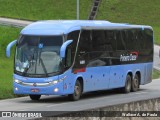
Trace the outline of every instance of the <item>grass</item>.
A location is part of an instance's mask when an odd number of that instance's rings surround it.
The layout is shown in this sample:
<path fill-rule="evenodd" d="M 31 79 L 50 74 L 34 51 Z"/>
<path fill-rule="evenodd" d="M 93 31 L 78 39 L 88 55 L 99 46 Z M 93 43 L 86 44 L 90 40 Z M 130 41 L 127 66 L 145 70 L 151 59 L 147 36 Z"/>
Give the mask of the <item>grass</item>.
<path fill-rule="evenodd" d="M 160 71 L 154 69 L 153 71 L 152 78 L 152 79 L 156 79 L 160 78 Z"/>
<path fill-rule="evenodd" d="M 0 71 L 1 69 L 0 76 L 0 99 L 11 98 L 15 97 L 15 95 L 13 93 L 12 81 L 13 81 L 12 75 L 13 73 L 13 55 L 14 57 L 13 53 L 14 49 L 12 49 L 12 54 L 10 59 L 6 58 L 5 53 L 5 49 L 8 43 L 13 40 L 17 38 L 20 31 L 20 28 L 16 28 L 5 26 L 0 26 L 1 37 L 0 38 Z"/>
<path fill-rule="evenodd" d="M 34 20 L 59 19 L 76 19 L 76 0 L 0 0 L 0 16 L 15 18 L 24 19 Z M 80 19 L 87 19 L 90 11 L 91 7 L 92 0 L 80 0 Z"/>
<path fill-rule="evenodd" d="M 155 43 L 160 45 L 160 21 L 159 23 L 160 17 L 160 5 L 159 7 L 160 1 L 158 0 L 120 0 L 103 0 L 100 6 L 98 14 L 96 19 L 103 19 L 113 22 L 127 23 L 136 24 L 149 25 L 153 27 L 155 36 Z"/>

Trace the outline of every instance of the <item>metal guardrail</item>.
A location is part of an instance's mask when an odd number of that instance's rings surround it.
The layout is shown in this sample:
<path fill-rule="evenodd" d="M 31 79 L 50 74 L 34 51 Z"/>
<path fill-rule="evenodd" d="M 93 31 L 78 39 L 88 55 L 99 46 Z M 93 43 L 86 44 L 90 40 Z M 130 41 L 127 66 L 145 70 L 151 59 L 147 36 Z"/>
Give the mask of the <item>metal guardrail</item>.
<path fill-rule="evenodd" d="M 93 0 L 93 3 L 90 14 L 88 18 L 88 20 L 94 20 L 96 17 L 99 6 L 101 2 L 101 0 Z"/>

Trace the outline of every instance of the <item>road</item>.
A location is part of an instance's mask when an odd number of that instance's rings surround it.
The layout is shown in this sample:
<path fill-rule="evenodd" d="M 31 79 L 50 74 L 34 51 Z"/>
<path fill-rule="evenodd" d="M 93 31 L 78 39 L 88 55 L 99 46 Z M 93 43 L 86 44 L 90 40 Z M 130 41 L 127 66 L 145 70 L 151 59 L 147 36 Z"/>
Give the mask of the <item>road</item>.
<path fill-rule="evenodd" d="M 160 71 L 160 58 L 159 56 L 160 52 L 159 54 L 160 50 L 160 47 L 158 45 L 154 45 L 154 68 Z"/>
<path fill-rule="evenodd" d="M 2 100 L 0 102 L 0 111 L 75 111 L 91 109 L 106 106 L 113 105 L 135 101 L 148 99 L 152 98 L 156 98 L 160 97 L 160 86 L 159 88 L 160 83 L 160 79 L 158 80 L 153 80 L 153 82 L 149 84 L 141 86 L 141 89 L 137 92 L 132 92 L 128 94 L 123 94 L 117 91 L 104 91 L 86 94 L 84 94 L 82 98 L 78 101 L 73 102 L 69 101 L 68 100 L 66 96 L 42 96 L 41 100 L 37 102 L 31 101 L 29 97 L 25 97 L 12 99 Z M 19 21 L 11 21 L 7 19 L 8 21 L 2 18 L 0 18 L 0 23 L 5 25 L 7 24 L 19 26 L 21 27 L 31 23 L 31 21 L 25 21 L 27 22 Z M 160 47 L 156 45 L 155 44 L 154 57 L 154 68 L 160 70 L 160 64 L 159 51 Z"/>
<path fill-rule="evenodd" d="M 91 109 L 107 106 L 115 105 L 118 104 L 131 102 L 135 101 L 148 99 L 152 98 L 156 98 L 160 97 L 160 88 L 159 86 L 160 82 L 160 78 L 159 80 L 155 80 L 151 83 L 146 85 L 141 86 L 141 89 L 137 92 L 132 92 L 128 94 L 124 94 L 117 91 L 107 91 L 95 92 L 82 95 L 84 96 L 78 101 L 72 102 L 68 100 L 66 96 L 42 96 L 41 100 L 37 102 L 32 101 L 28 98 L 30 97 L 25 97 L 13 99 L 3 100 L 0 101 L 0 111 L 77 111 Z"/>

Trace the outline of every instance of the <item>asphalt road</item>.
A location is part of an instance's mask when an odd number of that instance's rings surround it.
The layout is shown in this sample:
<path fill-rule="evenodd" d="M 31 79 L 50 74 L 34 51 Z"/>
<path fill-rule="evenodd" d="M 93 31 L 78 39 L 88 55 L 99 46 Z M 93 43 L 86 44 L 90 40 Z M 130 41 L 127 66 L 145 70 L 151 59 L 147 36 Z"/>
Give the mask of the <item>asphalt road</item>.
<path fill-rule="evenodd" d="M 29 97 L 25 97 L 12 99 L 2 100 L 0 102 L 0 111 L 45 111 L 75 111 L 91 109 L 99 107 L 124 103 L 127 103 L 133 101 L 142 100 L 151 98 L 155 98 L 160 97 L 160 90 L 159 83 L 160 85 L 160 80 L 153 80 L 152 83 L 145 85 L 141 86 L 140 90 L 137 92 L 132 92 L 128 94 L 124 94 L 118 91 L 114 90 L 88 93 L 89 94 L 84 94 L 80 100 L 72 102 L 68 100 L 69 99 L 65 96 L 42 96 L 42 97 L 39 101 L 33 102 L 35 101 L 31 101 Z"/>
<path fill-rule="evenodd" d="M 31 101 L 29 97 L 16 98 L 14 99 L 0 100 L 0 111 L 75 111 L 91 109 L 99 107 L 110 106 L 108 105 L 113 105 L 135 101 L 148 99 L 152 98 L 156 98 L 160 97 L 160 86 L 159 88 L 160 83 L 160 79 L 158 80 L 153 80 L 153 82 L 149 84 L 141 86 L 140 90 L 137 92 L 132 92 L 128 94 L 124 94 L 117 91 L 106 91 L 96 92 L 85 94 L 83 96 L 79 101 L 75 101 L 75 102 L 68 101 L 68 98 L 65 96 L 42 96 L 41 100 L 37 102 Z M 157 46 L 155 46 L 154 55 L 154 68 L 160 70 L 160 65 L 159 50 L 160 48 Z M 19 26 L 25 26 L 32 22 L 27 22 L 27 20 L 24 24 L 22 21 L 19 21 L 15 24 L 17 25 L 18 25 L 22 22 L 23 23 Z M 0 23 L 3 24 L 8 24 L 3 22 L 1 22 L 5 20 L 1 18 L 0 19 Z M 12 20 L 14 21 L 9 21 L 13 24 L 17 21 Z"/>
<path fill-rule="evenodd" d="M 156 45 L 154 45 L 154 68 L 160 71 L 160 47 Z"/>
<path fill-rule="evenodd" d="M 84 94 L 82 98 L 78 101 L 72 102 L 67 100 L 69 99 L 65 96 L 42 96 L 41 100 L 37 102 L 32 101 L 28 98 L 30 97 L 25 97 L 13 99 L 3 100 L 0 101 L 0 111 L 17 111 L 21 112 L 28 111 L 59 111 L 63 112 L 74 111 L 78 111 L 90 109 L 99 108 L 101 107 L 114 105 L 118 104 L 127 103 L 135 101 L 143 100 L 155 98 L 159 98 L 160 96 L 160 89 L 159 85 L 160 83 L 160 79 L 158 80 L 153 80 L 153 82 L 149 84 L 141 86 L 140 90 L 137 92 L 132 92 L 128 94 L 124 94 L 118 91 L 113 90 L 111 91 L 91 92 L 93 93 Z M 18 120 L 21 118 L 0 118 L 0 119 L 7 120 L 9 119 L 14 120 Z M 57 112 L 53 112 L 48 114 L 49 115 L 57 114 Z"/>

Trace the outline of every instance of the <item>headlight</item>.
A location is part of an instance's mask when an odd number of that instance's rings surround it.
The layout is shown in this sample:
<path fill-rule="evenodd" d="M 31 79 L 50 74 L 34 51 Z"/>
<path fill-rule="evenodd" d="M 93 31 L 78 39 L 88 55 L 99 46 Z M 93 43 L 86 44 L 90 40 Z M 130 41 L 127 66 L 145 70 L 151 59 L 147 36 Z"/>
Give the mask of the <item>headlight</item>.
<path fill-rule="evenodd" d="M 49 84 L 56 84 L 60 81 L 56 80 L 54 81 L 49 82 Z"/>
<path fill-rule="evenodd" d="M 48 83 L 50 84 L 57 84 L 59 82 L 63 81 L 66 77 L 65 75 L 64 77 L 58 80 L 55 80 Z"/>
<path fill-rule="evenodd" d="M 15 79 L 14 82 L 17 82 L 15 83 L 19 84 L 23 82 L 17 79 Z"/>

